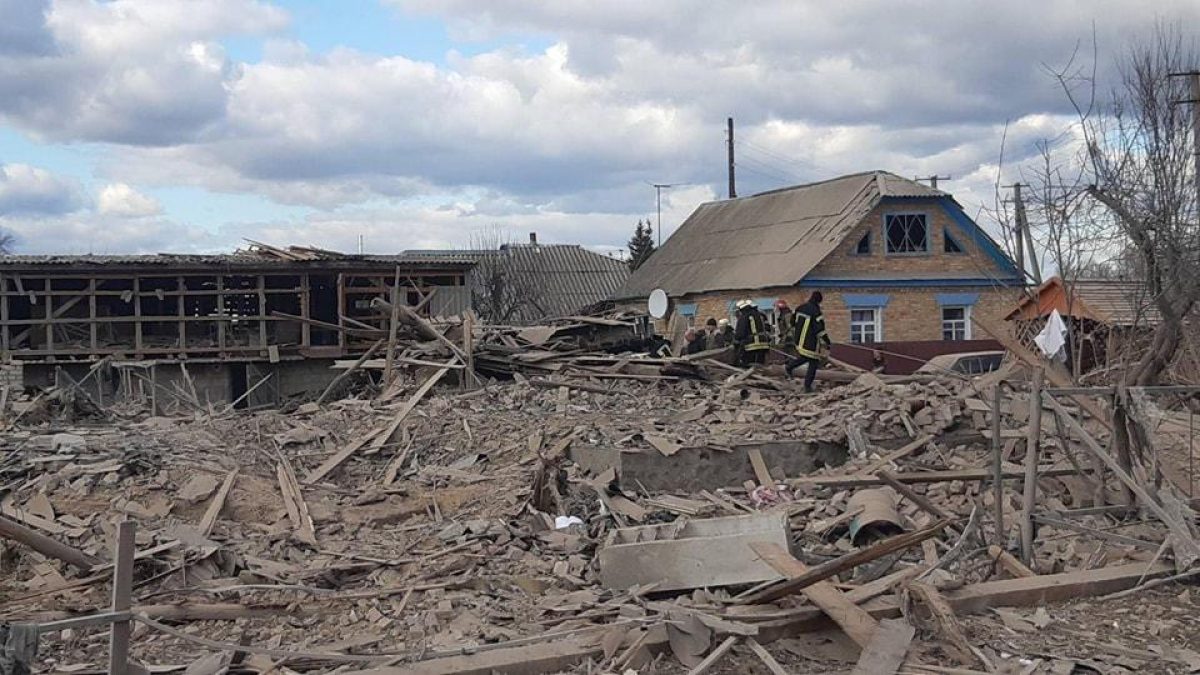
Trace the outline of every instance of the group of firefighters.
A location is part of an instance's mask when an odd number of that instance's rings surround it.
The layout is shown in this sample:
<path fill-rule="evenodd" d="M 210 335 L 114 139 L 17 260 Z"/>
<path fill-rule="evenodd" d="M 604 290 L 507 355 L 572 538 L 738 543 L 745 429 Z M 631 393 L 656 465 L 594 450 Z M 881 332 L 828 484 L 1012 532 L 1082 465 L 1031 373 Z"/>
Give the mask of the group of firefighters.
<path fill-rule="evenodd" d="M 749 298 L 736 302 L 736 323 L 732 327 L 727 319 L 708 319 L 703 329 L 690 329 L 685 336 L 685 353 L 690 354 L 733 346 L 737 365 L 744 367 L 764 364 L 773 342 L 771 328 L 763 312 Z M 833 344 L 827 334 L 821 308 L 822 294 L 817 291 L 812 293 L 806 302 L 793 312 L 785 300 L 777 300 L 774 305 L 777 318 L 776 330 L 780 343 L 795 350 L 795 356 L 790 356 L 785 366 L 785 374 L 790 378 L 797 367 L 807 365 L 804 382 L 805 390 L 812 392 L 818 368 Z"/>

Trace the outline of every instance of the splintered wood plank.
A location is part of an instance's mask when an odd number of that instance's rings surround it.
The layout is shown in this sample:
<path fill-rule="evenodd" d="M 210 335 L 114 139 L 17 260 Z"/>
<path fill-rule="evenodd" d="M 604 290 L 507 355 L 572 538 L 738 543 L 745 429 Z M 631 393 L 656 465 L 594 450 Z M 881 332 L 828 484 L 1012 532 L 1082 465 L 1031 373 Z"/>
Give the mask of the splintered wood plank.
<path fill-rule="evenodd" d="M 199 530 L 202 536 L 207 537 L 211 532 L 238 475 L 240 469 L 234 468 L 227 476 L 225 480 L 211 501 L 202 518 L 199 525 Z"/>
<path fill-rule="evenodd" d="M 988 549 L 989 556 L 1014 578 L 1022 578 L 1036 576 L 1034 572 L 1020 561 L 1006 551 L 995 545 L 990 545 Z"/>
<path fill-rule="evenodd" d="M 746 638 L 746 644 L 771 672 L 774 675 L 791 675 L 761 644 L 751 638 Z"/>
<path fill-rule="evenodd" d="M 1163 508 L 1144 486 L 1127 473 L 1114 456 L 1105 450 L 1063 406 L 1052 396 L 1044 395 L 1044 399 L 1066 424 L 1072 433 L 1083 441 L 1083 445 L 1095 457 L 1107 465 L 1116 477 L 1136 495 L 1144 507 L 1151 511 L 1172 532 L 1171 545 L 1178 567 L 1182 570 L 1187 568 L 1200 557 L 1200 547 L 1187 524 Z"/>
<path fill-rule="evenodd" d="M 371 454 L 377 452 L 390 441 L 406 418 L 424 397 L 445 375 L 456 360 L 451 359 L 429 377 L 403 405 L 389 424 L 380 431 L 373 432 L 374 438 L 371 444 Z"/>
<path fill-rule="evenodd" d="M 827 581 L 818 581 L 800 590 L 806 597 L 839 625 L 846 634 L 864 649 L 869 644 L 879 624 L 864 610 L 858 606 Z M 777 544 L 761 542 L 755 542 L 749 546 L 768 564 L 778 572 L 788 577 L 801 577 L 809 571 L 808 567 Z"/>
<path fill-rule="evenodd" d="M 803 573 L 793 575 L 783 572 L 775 562 L 780 560 L 778 552 L 770 549 L 759 550 L 758 544 L 751 544 L 752 549 L 761 555 L 766 562 L 788 578 L 770 587 L 751 593 L 745 593 L 736 597 L 738 602 L 747 603 L 769 602 L 798 592 L 811 585 L 898 551 L 907 549 L 933 537 L 947 526 L 948 521 L 940 521 L 930 527 L 886 539 L 870 547 L 858 550 L 812 568 L 806 568 Z M 788 559 L 795 560 L 785 551 L 781 551 Z"/>
<path fill-rule="evenodd" d="M 875 474 L 879 470 L 885 468 L 893 462 L 907 456 L 920 449 L 933 440 L 934 436 L 930 435 L 925 435 L 895 450 L 888 453 L 857 473 L 861 476 L 870 476 Z"/>
<path fill-rule="evenodd" d="M 886 619 L 881 622 L 872 640 L 863 651 L 851 675 L 892 675 L 897 672 L 903 662 L 915 634 L 915 629 L 904 619 Z"/>
<path fill-rule="evenodd" d="M 377 434 L 379 430 L 374 430 L 354 440 L 341 450 L 328 458 L 319 466 L 310 472 L 303 480 L 303 484 L 310 485 L 320 480 L 338 467 L 367 443 Z"/>
<path fill-rule="evenodd" d="M 736 636 L 730 636 L 713 650 L 705 659 L 694 668 L 688 672 L 688 675 L 702 675 L 707 672 L 730 651 L 740 638 Z"/>
<path fill-rule="evenodd" d="M 952 608 L 938 590 L 931 585 L 919 582 L 911 582 L 907 588 L 929 608 L 939 637 L 943 640 L 947 653 L 965 666 L 971 666 L 977 664 L 977 658 L 971 649 Z"/>
<path fill-rule="evenodd" d="M 776 484 L 766 465 L 759 448 L 750 448 L 747 452 L 759 484 L 770 489 L 775 489 Z"/>
<path fill-rule="evenodd" d="M 280 455 L 277 467 L 277 477 L 287 512 L 298 540 L 316 546 L 315 526 L 301 492 L 291 464 L 286 458 Z"/>

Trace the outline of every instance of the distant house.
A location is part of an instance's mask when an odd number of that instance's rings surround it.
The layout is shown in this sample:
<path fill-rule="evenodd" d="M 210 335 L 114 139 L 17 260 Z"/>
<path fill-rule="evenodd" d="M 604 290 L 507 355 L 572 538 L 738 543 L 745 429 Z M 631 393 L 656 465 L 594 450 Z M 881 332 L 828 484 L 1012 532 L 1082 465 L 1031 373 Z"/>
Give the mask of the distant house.
<path fill-rule="evenodd" d="M 1086 372 L 1107 363 L 1111 357 L 1121 354 L 1128 348 L 1139 350 L 1138 343 L 1146 340 L 1153 328 L 1162 321 L 1146 284 L 1139 281 L 1119 279 L 1085 278 L 1066 281 L 1057 276 L 1048 280 L 1029 295 L 1021 298 L 1006 318 L 1016 324 L 1018 334 L 1027 339 L 1041 330 L 1050 314 L 1056 309 L 1070 330 L 1073 347 L 1068 356 L 1073 359 L 1078 355 L 1080 372 Z"/>
<path fill-rule="evenodd" d="M 595 252 L 573 244 L 539 244 L 535 233 L 531 233 L 529 243 L 509 243 L 492 250 L 455 250 L 439 252 L 457 259 L 464 258 L 476 261 L 470 280 L 473 296 L 472 305 L 476 312 L 491 322 L 515 325 L 528 325 L 558 317 L 569 316 L 608 299 L 629 277 L 629 268 L 625 261 Z M 435 251 L 409 251 L 422 254 L 440 253 Z"/>
<path fill-rule="evenodd" d="M 733 315 L 735 301 L 748 297 L 774 321 L 773 304 L 783 298 L 794 308 L 814 290 L 823 291 L 826 322 L 833 342 L 852 346 L 835 350 L 835 355 L 863 366 L 871 363 L 871 345 L 884 345 L 888 352 L 913 355 L 913 359 L 887 363 L 891 371 L 911 370 L 935 354 L 987 349 L 998 346 L 979 331 L 974 320 L 985 317 L 999 322 L 1010 310 L 1023 281 L 1014 263 L 949 194 L 884 171 L 872 171 L 740 198 L 702 204 L 646 263 L 634 272 L 614 297 L 629 301 L 644 299 L 654 289 L 663 288 L 690 324 Z"/>
<path fill-rule="evenodd" d="M 1006 318 L 1019 321 L 1032 321 L 1047 318 L 1054 309 L 1065 319 L 1071 317 L 1080 320 L 1117 327 L 1154 326 L 1160 322 L 1160 316 L 1145 284 L 1137 281 L 1117 279 L 1083 278 L 1068 282 L 1057 276 L 1045 282 L 1030 295 L 1022 298 Z"/>

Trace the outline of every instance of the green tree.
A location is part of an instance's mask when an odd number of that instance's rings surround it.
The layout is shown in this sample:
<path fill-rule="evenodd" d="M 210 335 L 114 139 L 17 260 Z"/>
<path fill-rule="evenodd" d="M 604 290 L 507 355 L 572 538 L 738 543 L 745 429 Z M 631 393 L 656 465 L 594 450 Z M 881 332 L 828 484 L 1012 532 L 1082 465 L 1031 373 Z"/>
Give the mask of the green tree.
<path fill-rule="evenodd" d="M 648 220 L 644 222 L 640 219 L 636 225 L 634 234 L 627 244 L 630 255 L 629 264 L 631 270 L 636 270 L 653 254 L 656 248 L 652 234 L 651 226 Z"/>

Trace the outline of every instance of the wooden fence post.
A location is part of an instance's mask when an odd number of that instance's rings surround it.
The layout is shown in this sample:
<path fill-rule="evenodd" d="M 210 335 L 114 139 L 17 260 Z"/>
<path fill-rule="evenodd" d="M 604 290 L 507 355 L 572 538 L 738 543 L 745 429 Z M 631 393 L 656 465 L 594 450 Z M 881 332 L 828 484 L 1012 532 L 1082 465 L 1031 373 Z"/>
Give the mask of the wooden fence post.
<path fill-rule="evenodd" d="M 111 611 L 116 612 L 126 612 L 130 609 L 135 549 L 135 537 L 136 525 L 134 521 L 125 520 L 118 523 L 114 561 L 114 569 Z M 131 631 L 131 621 L 127 618 L 112 624 L 110 639 L 109 675 L 129 675 L 129 654 Z"/>
<path fill-rule="evenodd" d="M 1004 505 L 1001 431 L 1001 406 L 1002 388 L 1001 383 L 997 382 L 994 391 L 992 410 L 993 487 L 994 495 L 994 516 L 996 531 L 996 543 L 1003 548 L 1005 544 Z"/>
<path fill-rule="evenodd" d="M 1041 435 L 1042 405 L 1041 392 L 1045 369 L 1041 367 L 1036 367 L 1032 375 L 1031 384 L 1030 413 L 1028 422 L 1027 445 L 1024 466 L 1025 470 L 1021 532 L 1023 562 L 1031 568 L 1034 564 L 1033 541 L 1033 512 L 1036 500 L 1037 482 L 1037 471 L 1039 458 Z"/>

